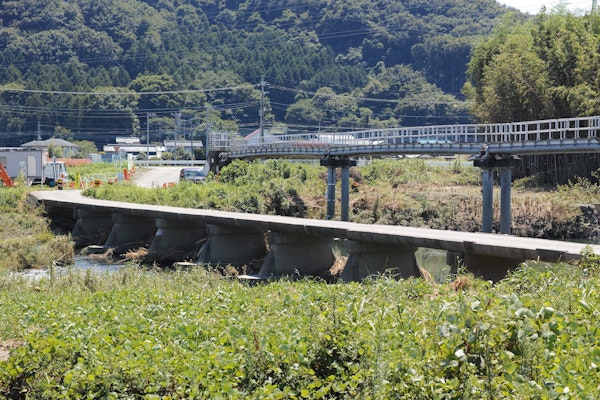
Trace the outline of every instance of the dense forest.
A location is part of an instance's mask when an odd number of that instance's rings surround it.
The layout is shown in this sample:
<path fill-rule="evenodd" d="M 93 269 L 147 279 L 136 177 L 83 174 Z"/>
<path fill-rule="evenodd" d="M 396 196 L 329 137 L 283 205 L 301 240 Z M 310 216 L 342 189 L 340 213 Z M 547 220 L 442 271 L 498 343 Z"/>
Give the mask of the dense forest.
<path fill-rule="evenodd" d="M 473 48 L 503 23 L 520 24 L 529 18 L 492 0 L 302 0 L 290 2 L 275 0 L 217 1 L 213 0 L 1 0 L 0 5 L 0 126 L 2 144 L 25 142 L 38 133 L 107 142 L 104 135 L 151 135 L 152 140 L 168 135 L 175 127 L 200 134 L 208 127 L 231 130 L 257 128 L 262 103 L 265 123 L 291 129 L 342 129 L 392 125 L 418 125 L 471 121 L 471 114 L 461 90 L 466 80 L 467 63 Z"/>
<path fill-rule="evenodd" d="M 504 24 L 474 50 L 468 69 L 469 80 L 463 91 L 471 101 L 473 114 L 480 122 L 493 122 L 519 121 L 600 115 L 600 16 L 596 13 L 578 16 L 565 12 L 541 13 L 527 23 L 515 25 Z M 574 155 L 563 154 L 550 156 L 523 156 L 517 177 L 536 175 L 538 183 L 564 183 L 576 176 L 591 177 L 596 181 L 599 177 L 595 171 L 600 167 L 600 157 L 596 154 Z"/>

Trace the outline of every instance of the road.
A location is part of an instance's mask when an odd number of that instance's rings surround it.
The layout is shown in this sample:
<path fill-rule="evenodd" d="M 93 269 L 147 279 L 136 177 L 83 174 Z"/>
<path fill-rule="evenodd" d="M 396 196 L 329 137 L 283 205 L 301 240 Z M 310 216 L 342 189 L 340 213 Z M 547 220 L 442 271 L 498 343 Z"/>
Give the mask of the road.
<path fill-rule="evenodd" d="M 140 168 L 133 174 L 132 179 L 138 186 L 146 188 L 158 187 L 162 187 L 164 184 L 175 183 L 179 182 L 179 173 L 182 167 L 178 166 L 172 167 L 156 166 L 158 167 Z"/>

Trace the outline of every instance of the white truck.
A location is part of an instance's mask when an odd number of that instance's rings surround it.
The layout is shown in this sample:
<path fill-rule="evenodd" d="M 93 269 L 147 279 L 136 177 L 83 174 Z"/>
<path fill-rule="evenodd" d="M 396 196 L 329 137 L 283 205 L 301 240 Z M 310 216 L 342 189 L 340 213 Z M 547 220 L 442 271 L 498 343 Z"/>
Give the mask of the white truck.
<path fill-rule="evenodd" d="M 14 148 L 0 148 L 0 162 L 4 167 L 8 175 L 13 181 L 19 177 L 23 178 L 30 184 L 35 183 L 39 183 L 53 187 L 60 179 L 64 184 L 67 180 L 68 176 L 64 162 L 54 160 L 50 161 L 46 150 L 30 150 Z"/>

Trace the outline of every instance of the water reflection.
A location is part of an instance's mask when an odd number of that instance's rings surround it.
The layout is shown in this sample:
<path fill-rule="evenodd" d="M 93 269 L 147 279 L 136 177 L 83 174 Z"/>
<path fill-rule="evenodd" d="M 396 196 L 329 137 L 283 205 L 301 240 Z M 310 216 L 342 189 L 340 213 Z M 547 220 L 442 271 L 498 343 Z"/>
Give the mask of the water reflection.
<path fill-rule="evenodd" d="M 415 255 L 419 266 L 429 272 L 435 280 L 437 282 L 442 282 L 448 275 L 450 271 L 450 266 L 447 265 L 447 252 L 444 250 L 424 248 L 419 248 Z"/>
<path fill-rule="evenodd" d="M 100 258 L 93 258 L 88 255 L 79 255 L 75 257 L 75 261 L 74 266 L 78 269 L 85 271 L 89 270 L 95 273 L 106 273 L 115 272 L 123 268 L 126 265 L 122 263 L 116 263 L 112 260 L 110 258 L 106 259 Z"/>
<path fill-rule="evenodd" d="M 110 273 L 116 272 L 125 267 L 125 264 L 121 263 L 117 263 L 110 259 L 96 258 L 91 257 L 88 255 L 76 255 L 73 266 L 57 266 L 53 267 L 53 273 L 58 275 L 67 273 L 72 270 L 76 270 L 85 272 L 89 270 L 90 272 L 95 274 Z M 30 269 L 17 273 L 21 277 L 35 281 L 49 276 L 52 272 L 50 268 L 46 269 Z"/>

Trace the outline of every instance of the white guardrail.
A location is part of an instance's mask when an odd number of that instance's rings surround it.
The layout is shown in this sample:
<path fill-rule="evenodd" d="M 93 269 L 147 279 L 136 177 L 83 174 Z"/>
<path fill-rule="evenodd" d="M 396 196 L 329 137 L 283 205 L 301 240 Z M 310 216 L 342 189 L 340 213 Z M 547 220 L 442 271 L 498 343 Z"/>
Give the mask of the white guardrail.
<path fill-rule="evenodd" d="M 369 150 L 372 154 L 379 148 L 383 151 L 399 148 L 421 150 L 425 147 L 436 148 L 440 151 L 470 151 L 484 144 L 490 145 L 512 143 L 532 144 L 553 141 L 567 141 L 597 139 L 600 128 L 600 116 L 493 124 L 472 124 L 390 128 L 348 132 L 325 132 L 301 134 L 266 135 L 262 137 L 230 139 L 226 141 L 221 137 L 220 143 L 227 153 L 236 156 L 259 154 L 292 153 L 322 154 L 326 152 L 344 148 L 351 151 Z"/>

